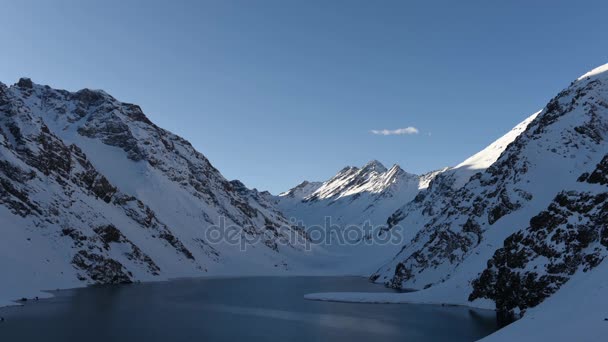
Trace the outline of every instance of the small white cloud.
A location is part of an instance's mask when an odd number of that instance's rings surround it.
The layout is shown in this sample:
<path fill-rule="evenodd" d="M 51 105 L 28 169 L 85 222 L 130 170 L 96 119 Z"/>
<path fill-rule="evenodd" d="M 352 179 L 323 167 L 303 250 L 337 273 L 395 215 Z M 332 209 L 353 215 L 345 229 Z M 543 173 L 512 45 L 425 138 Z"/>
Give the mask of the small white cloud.
<path fill-rule="evenodd" d="M 386 129 L 380 130 L 371 130 L 372 134 L 389 136 L 387 135 L 407 135 L 418 134 L 419 132 L 420 131 L 416 128 L 411 126 L 410 127 L 402 128 L 391 130 Z"/>

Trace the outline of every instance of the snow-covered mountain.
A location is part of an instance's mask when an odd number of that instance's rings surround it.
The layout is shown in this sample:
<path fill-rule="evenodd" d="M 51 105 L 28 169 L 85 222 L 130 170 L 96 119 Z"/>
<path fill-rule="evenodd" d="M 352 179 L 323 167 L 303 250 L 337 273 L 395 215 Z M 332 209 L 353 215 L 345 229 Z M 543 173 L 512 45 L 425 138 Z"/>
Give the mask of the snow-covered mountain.
<path fill-rule="evenodd" d="M 399 224 L 411 232 L 417 232 L 427 219 L 431 218 L 445 207 L 457 190 L 461 188 L 476 174 L 482 172 L 492 165 L 500 156 L 507 146 L 517 138 L 537 116 L 540 112 L 536 112 L 528 117 L 505 134 L 485 148 L 454 167 L 450 167 L 430 173 L 425 181 L 426 185 L 413 201 L 406 203 L 389 217 L 388 221 L 389 227 Z"/>
<path fill-rule="evenodd" d="M 432 180 L 429 188 L 391 217 L 391 224 L 422 227 L 413 240 L 403 248 L 395 258 L 373 275 L 373 279 L 394 287 L 425 289 L 425 298 L 442 298 L 450 302 L 483 306 L 494 306 L 504 315 L 510 316 L 521 313 L 537 305 L 557 291 L 572 278 L 588 285 L 582 278 L 600 264 L 608 253 L 607 231 L 608 193 L 608 65 L 596 69 L 579 78 L 549 102 L 543 110 L 529 118 L 514 130 L 508 139 L 498 144 L 495 155 L 500 155 L 496 161 L 477 156 L 470 158 L 463 165 L 484 165 L 459 187 L 460 176 L 454 177 L 447 171 Z M 504 146 L 508 141 L 512 141 L 501 153 L 499 145 Z M 569 288 L 571 294 L 577 291 Z"/>
<path fill-rule="evenodd" d="M 285 256 L 299 251 L 292 237 L 306 239 L 302 230 L 291 227 L 266 194 L 248 189 L 238 181 L 229 182 L 187 141 L 153 124 L 137 105 L 119 102 L 103 91 L 84 89 L 77 92 L 70 92 L 32 83 L 29 79 L 22 79 L 13 86 L 0 85 L 0 268 L 4 276 L 0 288 L 3 300 L 22 296 L 27 291 L 94 283 L 115 283 L 204 274 L 208 271 L 223 272 L 232 268 L 261 270 L 289 267 Z M 217 242 L 209 233 L 212 227 L 232 228 L 241 239 Z"/>
<path fill-rule="evenodd" d="M 291 203 L 296 204 L 302 201 L 306 198 L 310 196 L 318 189 L 323 185 L 323 182 L 314 182 L 304 181 L 291 189 L 278 195 L 279 199 L 284 203 Z"/>
<path fill-rule="evenodd" d="M 342 227 L 353 225 L 361 226 L 366 220 L 373 226 L 385 225 L 387 217 L 403 204 L 413 199 L 422 187 L 427 186 L 430 179 L 435 176 L 438 172 L 420 176 L 408 173 L 401 169 L 397 164 L 388 169 L 379 162 L 374 160 L 360 168 L 349 166 L 344 168 L 333 177 L 323 183 L 315 182 L 305 182 L 278 196 L 277 201 L 279 207 L 286 217 L 293 218 L 304 223 L 308 227 L 315 225 L 323 226 L 329 217 L 332 224 Z"/>
<path fill-rule="evenodd" d="M 276 197 L 276 203 L 285 216 L 307 227 L 321 227 L 327 231 L 335 227 L 344 228 L 350 226 L 362 227 L 367 239 L 374 234 L 384 235 L 389 229 L 404 242 L 409 242 L 424 225 L 424 220 L 433 216 L 437 207 L 441 208 L 456 190 L 464 186 L 473 175 L 484 170 L 494 163 L 507 146 L 517 137 L 539 113 L 535 113 L 484 149 L 454 167 L 448 167 L 421 175 L 417 175 L 405 172 L 397 164 L 388 169 L 377 160 L 372 160 L 361 168 L 349 166 L 344 168 L 333 177 L 323 183 L 306 181 Z M 390 253 L 392 247 L 374 248 L 370 245 L 370 251 L 364 252 L 360 249 L 351 249 L 352 259 L 379 260 L 386 260 L 386 253 Z M 337 247 L 330 243 L 332 249 Z M 366 229 L 371 228 L 371 232 Z"/>
<path fill-rule="evenodd" d="M 523 122 L 511 132 L 485 150 L 459 166 L 483 163 L 476 173 L 467 170 L 462 176 L 458 167 L 439 174 L 414 200 L 398 210 L 389 220 L 389 227 L 418 231 L 414 238 L 372 276 L 372 280 L 398 288 L 414 288 L 420 291 L 404 293 L 320 293 L 306 295 L 308 299 L 350 302 L 452 304 L 497 309 L 499 318 L 509 321 L 518 316 L 524 317 L 487 337 L 482 341 L 601 341 L 606 337 L 608 265 L 605 261 L 608 249 L 608 64 L 593 70 L 577 79 L 548 103 L 546 107 Z M 492 152 L 495 157 L 485 159 L 484 151 Z"/>

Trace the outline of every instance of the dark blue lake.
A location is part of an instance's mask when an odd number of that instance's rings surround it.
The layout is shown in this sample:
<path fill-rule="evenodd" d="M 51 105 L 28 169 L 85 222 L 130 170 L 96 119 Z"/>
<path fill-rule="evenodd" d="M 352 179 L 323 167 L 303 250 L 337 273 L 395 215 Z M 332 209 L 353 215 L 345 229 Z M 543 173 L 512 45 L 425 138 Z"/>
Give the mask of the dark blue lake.
<path fill-rule="evenodd" d="M 494 312 L 459 307 L 401 304 L 357 304 L 311 301 L 303 299 L 304 294 L 316 292 L 350 291 L 377 292 L 390 290 L 357 277 L 252 277 L 248 278 L 208 278 L 116 286 L 104 286 L 54 292 L 55 298 L 26 303 L 23 307 L 0 308 L 0 316 L 7 318 L 0 326 L 0 341 L 87 341 L 91 342 L 122 341 L 239 341 L 363 341 L 474 341 L 491 333 L 497 329 Z"/>

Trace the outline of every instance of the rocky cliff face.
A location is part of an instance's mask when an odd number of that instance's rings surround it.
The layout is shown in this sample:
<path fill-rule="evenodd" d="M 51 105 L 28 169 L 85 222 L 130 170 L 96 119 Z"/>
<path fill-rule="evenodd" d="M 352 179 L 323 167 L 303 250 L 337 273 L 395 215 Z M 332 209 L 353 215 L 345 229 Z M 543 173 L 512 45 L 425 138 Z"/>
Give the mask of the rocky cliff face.
<path fill-rule="evenodd" d="M 582 76 L 550 101 L 538 115 L 531 117 L 525 127 L 488 168 L 474 174 L 460 187 L 454 186 L 447 171 L 433 180 L 428 190 L 388 219 L 395 224 L 422 223 L 422 228 L 394 259 L 375 274 L 372 278 L 397 288 L 430 288 L 442 283 L 442 288 L 460 289 L 458 295 L 473 300 L 482 298 L 494 300 L 499 310 L 509 312 L 523 311 L 538 304 L 554 292 L 575 273 L 588 271 L 601 263 L 606 253 L 602 238 L 605 224 L 606 195 L 605 178 L 608 125 L 608 78 L 605 66 Z"/>
<path fill-rule="evenodd" d="M 587 272 L 599 265 L 608 253 L 608 155 L 606 155 L 593 171 L 580 176 L 578 190 L 562 191 L 553 200 L 546 209 L 530 219 L 528 227 L 508 237 L 487 263 L 487 268 L 472 282 L 473 290 L 469 297 L 471 301 L 481 298 L 486 298 L 495 301 L 498 310 L 504 314 L 512 315 L 524 313 L 526 309 L 535 306 L 554 293 L 577 272 Z"/>
<path fill-rule="evenodd" d="M 74 279 L 87 283 L 119 283 L 160 278 L 203 274 L 210 268 L 222 268 L 234 264 L 247 265 L 248 258 L 272 268 L 278 262 L 283 265 L 282 249 L 298 250 L 290 236 L 306 239 L 306 235 L 290 226 L 287 221 L 264 195 L 248 189 L 239 182 L 229 182 L 187 141 L 153 124 L 137 105 L 120 102 L 104 92 L 86 89 L 74 93 L 35 84 L 27 79 L 21 79 L 15 86 L 0 85 L 0 217 L 2 224 L 0 244 L 6 264 L 0 263 L 3 269 L 20 268 L 36 273 L 46 268 L 60 284 L 64 278 L 70 285 Z M 221 225 L 235 228 L 251 246 L 246 252 L 241 252 L 242 243 L 231 244 L 225 241 L 210 241 L 208 230 Z"/>

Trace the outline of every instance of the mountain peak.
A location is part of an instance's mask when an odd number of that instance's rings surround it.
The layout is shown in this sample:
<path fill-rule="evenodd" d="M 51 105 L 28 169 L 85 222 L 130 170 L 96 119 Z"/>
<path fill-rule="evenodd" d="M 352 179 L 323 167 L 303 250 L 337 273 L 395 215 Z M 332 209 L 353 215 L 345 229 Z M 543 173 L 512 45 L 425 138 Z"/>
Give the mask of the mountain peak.
<path fill-rule="evenodd" d="M 21 88 L 28 89 L 32 89 L 33 87 L 33 83 L 31 79 L 29 78 L 24 77 L 20 78 L 16 85 Z"/>
<path fill-rule="evenodd" d="M 383 173 L 387 171 L 387 169 L 382 163 L 377 160 L 371 160 L 371 161 L 364 165 L 362 169 L 362 170 L 367 171 L 375 171 L 379 173 Z"/>
<path fill-rule="evenodd" d="M 398 173 L 405 172 L 405 170 L 404 170 L 400 167 L 401 166 L 397 164 L 393 164 L 389 170 L 390 171 L 394 171 L 392 172 Z"/>

